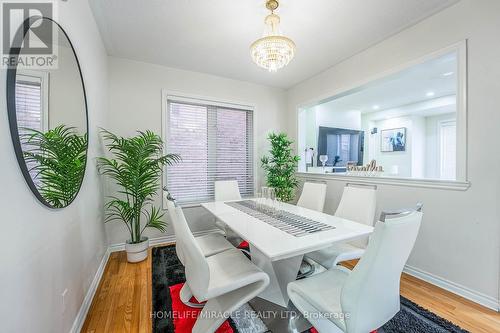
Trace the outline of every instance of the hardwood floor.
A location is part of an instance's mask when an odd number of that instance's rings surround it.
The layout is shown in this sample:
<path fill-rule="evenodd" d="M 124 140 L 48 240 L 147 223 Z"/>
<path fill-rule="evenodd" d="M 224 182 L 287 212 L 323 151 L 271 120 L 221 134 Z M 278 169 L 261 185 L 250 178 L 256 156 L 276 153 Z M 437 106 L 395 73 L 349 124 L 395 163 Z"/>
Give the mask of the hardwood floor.
<path fill-rule="evenodd" d="M 151 332 L 152 325 L 150 316 L 152 299 L 151 291 L 151 254 L 147 260 L 140 263 L 134 264 L 127 263 L 125 252 L 116 252 L 111 254 L 106 268 L 81 332 L 88 333 L 113 332 L 122 333 Z M 403 274 L 401 281 L 401 294 L 405 297 L 426 308 L 440 316 L 472 332 L 489 333 L 500 332 L 500 314 L 411 276 Z M 352 268 L 356 262 L 349 262 L 345 265 Z"/>
<path fill-rule="evenodd" d="M 148 259 L 140 263 L 132 264 L 127 262 L 125 251 L 111 253 L 109 260 L 99 286 L 97 290 L 81 332 L 95 333 L 106 332 L 113 332 L 120 333 L 131 332 L 136 333 L 151 332 L 152 324 L 150 316 L 152 300 L 151 269 L 151 248 Z"/>

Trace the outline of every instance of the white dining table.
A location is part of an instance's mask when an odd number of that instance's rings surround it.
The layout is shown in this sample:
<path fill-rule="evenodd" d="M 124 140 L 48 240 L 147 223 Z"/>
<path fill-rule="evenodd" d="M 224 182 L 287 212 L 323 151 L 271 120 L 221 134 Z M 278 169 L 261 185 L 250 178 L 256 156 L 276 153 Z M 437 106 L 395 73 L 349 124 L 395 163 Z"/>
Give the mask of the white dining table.
<path fill-rule="evenodd" d="M 313 233 L 298 237 L 293 235 L 229 205 L 224 202 L 209 202 L 200 205 L 249 243 L 252 262 L 269 275 L 270 284 L 259 297 L 286 308 L 289 300 L 287 292 L 288 283 L 295 281 L 305 254 L 331 246 L 335 243 L 348 241 L 367 236 L 373 232 L 373 227 L 324 213 L 284 203 L 280 203 L 279 209 L 316 221 L 335 227 L 332 229 Z"/>

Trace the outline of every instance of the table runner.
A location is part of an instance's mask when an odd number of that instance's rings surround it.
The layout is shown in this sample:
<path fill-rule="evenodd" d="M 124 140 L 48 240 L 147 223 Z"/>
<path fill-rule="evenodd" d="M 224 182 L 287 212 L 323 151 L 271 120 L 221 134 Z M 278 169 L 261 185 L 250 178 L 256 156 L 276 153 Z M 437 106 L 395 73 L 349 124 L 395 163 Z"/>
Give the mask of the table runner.
<path fill-rule="evenodd" d="M 315 221 L 311 219 L 282 210 L 272 209 L 270 206 L 259 204 L 255 201 L 251 200 L 241 200 L 243 201 L 227 202 L 226 204 L 247 214 L 292 235 L 296 237 L 300 237 L 312 234 L 317 232 L 334 229 L 335 227 L 324 223 Z"/>

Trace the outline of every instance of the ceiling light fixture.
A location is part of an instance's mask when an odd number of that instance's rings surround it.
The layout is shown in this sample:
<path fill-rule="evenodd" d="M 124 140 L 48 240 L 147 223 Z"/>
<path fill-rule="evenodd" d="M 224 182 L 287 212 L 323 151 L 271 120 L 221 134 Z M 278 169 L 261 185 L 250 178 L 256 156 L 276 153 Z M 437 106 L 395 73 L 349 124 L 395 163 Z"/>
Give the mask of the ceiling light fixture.
<path fill-rule="evenodd" d="M 435 93 L 432 91 L 430 91 L 426 93 L 427 98 L 428 97 L 432 97 L 435 96 Z"/>
<path fill-rule="evenodd" d="M 371 108 L 374 110 L 376 110 L 380 109 L 380 106 L 379 105 L 375 105 Z"/>
<path fill-rule="evenodd" d="M 278 15 L 274 14 L 274 11 L 278 8 L 279 4 L 278 0 L 266 0 L 266 8 L 270 10 L 271 14 L 266 17 L 264 21 L 266 28 L 264 36 L 251 44 L 250 48 L 253 61 L 259 66 L 266 69 L 270 72 L 275 72 L 289 64 L 295 54 L 296 45 L 292 40 L 282 35 L 281 34 L 279 29 L 280 19 Z"/>
<path fill-rule="evenodd" d="M 454 73 L 452 70 L 451 72 L 447 72 L 442 74 L 443 77 L 445 77 L 453 75 Z"/>

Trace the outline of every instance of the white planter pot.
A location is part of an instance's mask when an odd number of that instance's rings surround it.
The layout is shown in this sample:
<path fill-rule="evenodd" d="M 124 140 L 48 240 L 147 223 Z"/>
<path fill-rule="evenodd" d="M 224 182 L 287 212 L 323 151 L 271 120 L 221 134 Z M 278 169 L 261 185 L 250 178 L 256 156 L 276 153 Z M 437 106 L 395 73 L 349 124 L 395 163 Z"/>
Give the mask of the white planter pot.
<path fill-rule="evenodd" d="M 133 244 L 132 245 L 131 240 L 127 240 L 126 245 L 125 243 L 125 248 L 127 255 L 127 261 L 133 263 L 142 261 L 147 258 L 148 254 L 149 243 L 149 239 L 147 237 L 143 237 L 141 238 L 142 242 Z"/>

